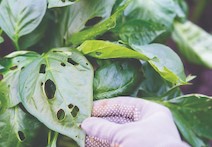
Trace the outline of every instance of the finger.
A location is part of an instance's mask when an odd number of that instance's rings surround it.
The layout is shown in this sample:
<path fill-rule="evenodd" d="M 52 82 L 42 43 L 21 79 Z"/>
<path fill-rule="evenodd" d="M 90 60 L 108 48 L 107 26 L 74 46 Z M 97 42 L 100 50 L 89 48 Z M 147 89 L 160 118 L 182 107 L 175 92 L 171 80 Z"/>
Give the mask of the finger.
<path fill-rule="evenodd" d="M 162 111 L 170 114 L 169 110 L 163 106 L 146 100 L 140 98 L 126 97 L 117 97 L 115 98 L 102 100 L 96 101 L 94 103 L 92 115 L 96 117 L 116 117 L 116 116 L 120 117 L 127 118 L 130 120 L 135 121 L 139 120 L 143 117 L 147 117 L 159 111 Z"/>
<path fill-rule="evenodd" d="M 81 125 L 82 129 L 85 131 L 88 136 L 96 137 L 102 139 L 106 139 L 110 141 L 111 141 L 115 133 L 116 135 L 117 131 L 118 127 L 119 129 L 119 125 L 114 123 L 101 118 L 91 117 L 83 121 L 83 123 Z"/>

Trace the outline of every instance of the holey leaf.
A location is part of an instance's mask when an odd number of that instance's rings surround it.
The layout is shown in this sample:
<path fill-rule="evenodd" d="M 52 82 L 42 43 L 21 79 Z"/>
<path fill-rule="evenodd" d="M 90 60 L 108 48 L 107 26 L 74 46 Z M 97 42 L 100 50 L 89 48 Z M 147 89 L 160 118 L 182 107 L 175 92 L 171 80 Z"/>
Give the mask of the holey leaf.
<path fill-rule="evenodd" d="M 184 139 L 189 142 L 192 146 L 196 147 L 205 146 L 203 140 L 202 142 L 201 138 L 209 139 L 208 140 L 212 139 L 212 129 L 211 131 L 212 125 L 212 97 L 204 96 L 206 95 L 195 94 L 191 94 L 189 95 L 185 95 L 165 101 L 166 102 L 162 104 L 164 104 L 171 109 L 175 122 L 177 125 Z"/>
<path fill-rule="evenodd" d="M 35 118 L 27 113 L 24 112 L 19 106 L 15 106 L 15 107 L 7 109 L 3 114 L 0 114 L 0 146 L 3 147 L 27 147 L 32 146 L 30 147 L 39 146 L 45 146 L 47 142 L 47 129 Z"/>
<path fill-rule="evenodd" d="M 16 105 L 20 102 L 20 99 L 18 89 L 19 76 L 21 71 L 30 63 L 40 55 L 34 52 L 24 51 L 18 51 L 10 54 L 1 59 L 0 60 L 0 65 L 4 68 L 0 69 L 0 90 L 2 97 L 8 101 L 8 107 L 12 107 Z"/>
<path fill-rule="evenodd" d="M 14 41 L 17 42 L 18 39 L 22 36 L 27 34 L 31 32 L 38 26 L 42 19 L 45 13 L 47 4 L 46 0 L 3 0 L 0 4 L 0 26 L 5 33 Z"/>
<path fill-rule="evenodd" d="M 20 76 L 20 90 L 21 100 L 23 104 L 27 111 L 37 118 L 48 127 L 53 130 L 74 139 L 80 146 L 84 146 L 84 139 L 85 135 L 80 126 L 81 122 L 86 118 L 90 116 L 91 112 L 93 97 L 93 69 L 89 62 L 86 59 L 86 58 L 76 51 L 68 48 L 62 48 L 58 49 L 53 49 L 49 52 L 36 59 L 23 70 Z"/>

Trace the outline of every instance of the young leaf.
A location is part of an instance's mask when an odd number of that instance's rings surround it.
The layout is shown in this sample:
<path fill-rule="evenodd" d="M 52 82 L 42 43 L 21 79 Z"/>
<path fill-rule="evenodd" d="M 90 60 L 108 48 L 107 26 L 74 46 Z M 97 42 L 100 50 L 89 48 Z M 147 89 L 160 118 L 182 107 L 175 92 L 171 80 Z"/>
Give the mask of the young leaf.
<path fill-rule="evenodd" d="M 14 146 L 23 147 L 32 146 L 32 144 L 33 144 L 37 146 L 45 146 L 47 142 L 46 143 L 47 137 L 46 128 L 36 119 L 23 111 L 19 106 L 15 106 L 15 107 L 7 109 L 3 114 L 0 114 L 0 131 L 0 146 L 3 147 L 10 147 Z"/>
<path fill-rule="evenodd" d="M 173 0 L 159 0 L 161 1 L 155 0 L 147 0 L 149 1 L 141 0 L 134 0 L 125 11 L 125 15 L 127 16 L 127 20 L 139 19 L 148 20 L 162 24 L 169 28 L 172 24 L 174 19 L 177 15 L 178 11 L 176 6 L 177 2 L 176 4 Z"/>
<path fill-rule="evenodd" d="M 166 32 L 166 31 L 165 27 L 161 25 L 150 21 L 138 20 L 132 20 L 125 23 L 119 28 L 118 33 L 121 39 L 129 45 L 131 46 L 134 45 L 143 45 L 148 44 L 155 40 L 157 37 Z"/>
<path fill-rule="evenodd" d="M 8 100 L 8 107 L 13 107 L 19 103 L 20 102 L 19 91 L 19 87 L 18 85 L 20 72 L 21 72 L 24 67 L 25 69 L 25 67 L 39 56 L 38 54 L 34 52 L 24 51 L 16 51 L 18 52 L 14 52 L 6 56 L 2 59 L 0 59 L 0 65 L 4 66 L 2 67 L 4 68 L 0 69 L 0 90 L 2 94 L 3 98 Z"/>
<path fill-rule="evenodd" d="M 186 59 L 193 63 L 205 66 L 212 69 L 212 45 L 211 47 L 212 41 L 212 36 L 191 22 L 189 21 L 188 21 L 184 23 L 185 24 L 176 22 L 175 21 L 174 26 L 173 38 L 178 45 L 179 47 L 180 52 L 186 57 Z"/>
<path fill-rule="evenodd" d="M 69 48 L 62 48 L 58 49 L 53 49 L 49 52 L 36 59 L 23 70 L 20 76 L 20 83 L 19 81 L 21 100 L 24 106 L 27 110 L 30 113 L 52 130 L 59 133 L 67 136 L 74 139 L 80 146 L 84 146 L 84 142 L 85 135 L 80 126 L 81 122 L 86 118 L 90 116 L 91 112 L 93 97 L 93 69 L 89 62 L 78 52 Z"/>
<path fill-rule="evenodd" d="M 140 46 L 134 45 L 131 47 L 140 53 L 148 57 L 151 60 L 147 60 L 150 64 L 155 70 L 157 72 L 165 79 L 170 82 L 174 84 L 186 84 L 186 76 L 185 76 L 183 64 L 181 60 L 177 54 L 172 50 L 168 47 L 160 44 L 149 44 L 151 45 Z"/>
<path fill-rule="evenodd" d="M 60 30 L 64 30 L 61 32 L 63 35 L 63 40 L 64 38 L 66 42 L 67 40 L 66 44 L 70 44 L 70 38 L 71 40 L 73 34 L 77 33 L 83 29 L 87 27 L 88 27 L 92 26 L 92 23 L 96 24 L 97 23 L 99 22 L 104 20 L 110 16 L 112 8 L 115 2 L 115 0 L 88 0 L 90 1 L 84 0 L 79 0 L 79 1 L 64 9 L 65 11 L 60 17 L 59 22 L 61 23 L 59 27 Z M 97 19 L 97 22 L 96 21 L 95 19 Z"/>
<path fill-rule="evenodd" d="M 141 80 L 142 74 L 141 69 L 141 65 L 138 61 L 134 60 L 118 60 L 112 61 L 109 60 L 105 61 L 100 61 L 102 62 L 95 72 L 94 83 L 94 98 L 97 99 L 111 98 L 111 97 L 123 95 L 130 95 L 134 89 L 138 86 L 138 84 Z"/>
<path fill-rule="evenodd" d="M 147 61 L 149 58 L 144 55 L 137 52 L 133 50 L 129 49 L 126 47 L 122 46 L 118 44 L 113 43 L 105 41 L 97 40 L 89 40 L 87 41 L 86 41 L 78 47 L 78 50 L 82 52 L 83 54 L 87 55 L 100 59 L 120 58 L 134 58 L 142 60 Z"/>
<path fill-rule="evenodd" d="M 206 95 L 195 94 L 191 94 L 189 95 L 185 95 L 175 98 L 169 100 L 163 103 L 171 109 L 174 119 L 181 133 L 186 140 L 193 146 L 197 147 L 201 146 L 205 146 L 203 140 L 202 142 L 201 138 L 211 139 L 212 137 L 212 129 L 211 131 L 212 125 L 212 117 L 210 117 L 212 114 L 212 97 L 204 96 Z"/>
<path fill-rule="evenodd" d="M 38 26 L 42 19 L 45 13 L 46 9 L 46 0 L 36 0 L 36 2 L 33 0 L 2 0 L 1 4 L 0 5 L 0 26 L 5 33 L 13 40 L 16 45 L 17 49 L 21 49 L 18 46 L 18 41 L 20 37 L 27 34 L 31 32 Z"/>
<path fill-rule="evenodd" d="M 69 44 L 78 45 L 84 41 L 91 39 L 93 39 L 99 35 L 100 35 L 110 30 L 116 26 L 117 21 L 119 17 L 123 15 L 124 14 L 122 14 L 125 9 L 131 1 L 132 0 L 127 0 L 127 2 L 123 5 L 119 6 L 115 12 L 108 18 L 104 21 L 97 24 L 90 28 L 74 34 L 73 35 L 68 41 L 67 44 Z"/>
<path fill-rule="evenodd" d="M 48 8 L 61 7 L 67 6 L 71 5 L 75 3 L 75 1 L 78 1 L 76 0 L 48 0 Z"/>

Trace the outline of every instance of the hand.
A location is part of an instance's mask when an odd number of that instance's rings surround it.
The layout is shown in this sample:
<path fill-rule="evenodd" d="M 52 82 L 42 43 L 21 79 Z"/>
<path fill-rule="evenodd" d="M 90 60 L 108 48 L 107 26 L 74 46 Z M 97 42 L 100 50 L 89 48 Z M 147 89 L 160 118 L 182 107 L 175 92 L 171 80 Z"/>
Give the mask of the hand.
<path fill-rule="evenodd" d="M 93 117 L 88 118 L 82 123 L 82 127 L 88 136 L 86 138 L 86 147 L 109 147 L 111 146 L 116 147 L 178 147 L 188 147 L 188 145 L 182 142 L 179 135 L 178 131 L 173 121 L 171 113 L 168 108 L 158 104 L 145 100 L 136 98 L 128 97 L 119 97 L 117 98 L 101 100 L 94 102 L 93 111 L 92 113 Z"/>

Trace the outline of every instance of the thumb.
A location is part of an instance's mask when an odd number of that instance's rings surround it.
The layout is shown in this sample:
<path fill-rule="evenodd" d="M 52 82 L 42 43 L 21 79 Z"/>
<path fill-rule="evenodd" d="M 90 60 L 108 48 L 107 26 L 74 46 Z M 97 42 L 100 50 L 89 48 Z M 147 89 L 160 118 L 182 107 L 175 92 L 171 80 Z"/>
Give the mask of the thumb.
<path fill-rule="evenodd" d="M 109 121 L 105 119 L 94 117 L 90 117 L 83 121 L 83 123 L 81 125 L 82 129 L 86 132 L 86 134 L 90 136 L 95 137 L 102 139 L 106 139 L 110 141 L 112 141 L 113 136 L 114 136 L 116 132 L 117 134 L 117 130 L 119 127 L 119 125 L 115 123 Z"/>

